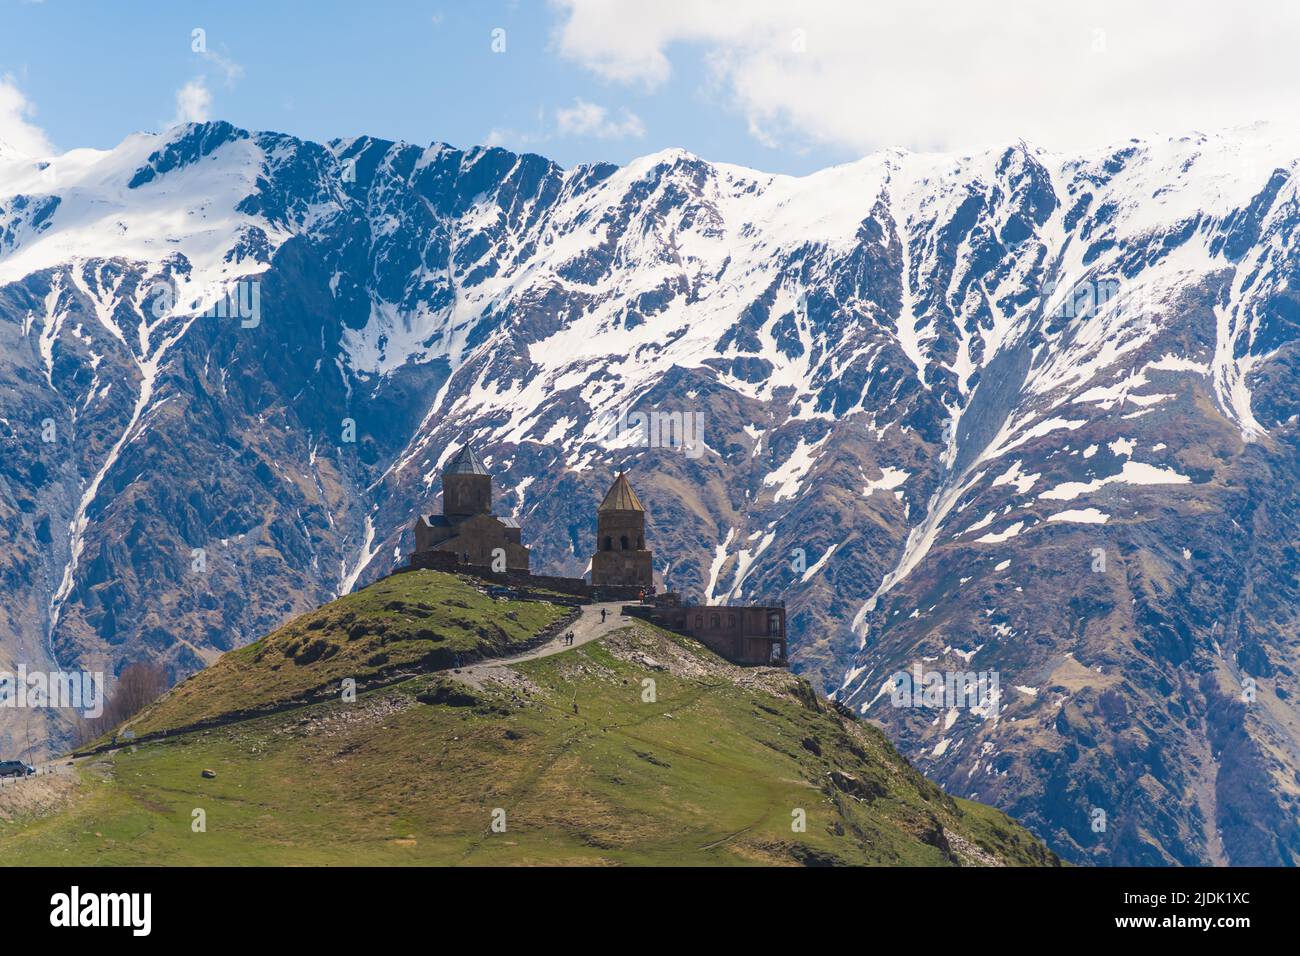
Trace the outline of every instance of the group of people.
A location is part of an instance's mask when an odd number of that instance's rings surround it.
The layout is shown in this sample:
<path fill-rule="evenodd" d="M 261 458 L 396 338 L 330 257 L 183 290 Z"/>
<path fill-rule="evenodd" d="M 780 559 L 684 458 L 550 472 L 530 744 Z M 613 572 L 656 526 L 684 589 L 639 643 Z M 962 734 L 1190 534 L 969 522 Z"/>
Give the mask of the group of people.
<path fill-rule="evenodd" d="M 568 631 L 563 635 L 563 639 L 565 646 L 572 646 L 575 642 L 576 634 L 572 631 Z M 600 614 L 602 623 L 606 622 L 606 616 L 607 612 L 605 608 L 601 608 Z"/>

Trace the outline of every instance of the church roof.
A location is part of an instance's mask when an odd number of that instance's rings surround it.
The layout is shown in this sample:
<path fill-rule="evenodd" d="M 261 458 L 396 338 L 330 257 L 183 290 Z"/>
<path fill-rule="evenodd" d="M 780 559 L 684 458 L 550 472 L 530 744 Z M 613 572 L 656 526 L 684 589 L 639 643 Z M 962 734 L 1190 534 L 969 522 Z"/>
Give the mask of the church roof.
<path fill-rule="evenodd" d="M 598 512 L 609 511 L 629 511 L 644 512 L 644 508 L 623 472 L 621 470 L 598 508 Z"/>
<path fill-rule="evenodd" d="M 471 474 L 488 475 L 487 470 L 467 442 L 461 449 L 443 469 L 443 474 Z"/>
<path fill-rule="evenodd" d="M 521 525 L 516 518 L 492 515 L 450 516 L 439 514 L 430 514 L 422 517 L 428 527 L 452 528 L 465 522 L 477 518 L 488 518 L 495 521 L 506 528 L 521 529 Z"/>

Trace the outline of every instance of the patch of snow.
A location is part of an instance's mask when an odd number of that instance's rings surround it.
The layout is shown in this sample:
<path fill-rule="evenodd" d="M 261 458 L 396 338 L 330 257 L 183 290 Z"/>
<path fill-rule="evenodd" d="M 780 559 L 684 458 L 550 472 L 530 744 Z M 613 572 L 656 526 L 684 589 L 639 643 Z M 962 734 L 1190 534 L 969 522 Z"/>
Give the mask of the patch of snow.
<path fill-rule="evenodd" d="M 992 480 L 992 486 L 996 487 L 1005 484 L 1013 484 L 1019 494 L 1026 494 L 1031 488 L 1042 473 L 1037 473 L 1030 475 L 1021 473 L 1022 460 L 1016 460 L 1009 470 Z"/>
<path fill-rule="evenodd" d="M 1087 482 L 1065 482 L 1040 494 L 1039 499 L 1056 500 L 1070 500 L 1097 490 L 1109 484 L 1118 483 L 1140 485 L 1189 484 L 1192 479 L 1171 470 L 1129 459 L 1125 463 L 1122 470 L 1117 474 Z"/>
<path fill-rule="evenodd" d="M 878 490 L 892 491 L 907 481 L 910 475 L 907 471 L 892 467 L 883 467 L 882 472 L 882 478 L 873 480 L 868 479 L 863 491 L 864 496 L 869 496 Z"/>
<path fill-rule="evenodd" d="M 801 578 L 801 583 L 806 583 L 819 572 L 839 546 L 837 543 L 831 545 L 821 557 L 816 562 L 806 570 Z"/>
<path fill-rule="evenodd" d="M 773 499 L 776 502 L 795 497 L 798 493 L 805 477 L 814 464 L 814 454 L 830 437 L 830 431 L 820 439 L 810 444 L 800 437 L 796 448 L 782 465 L 767 474 L 761 483 L 765 486 L 778 486 Z"/>
<path fill-rule="evenodd" d="M 737 532 L 734 527 L 729 529 L 724 542 L 716 547 L 714 558 L 710 566 L 709 578 L 705 590 L 705 605 L 716 603 L 714 595 L 718 584 L 718 577 L 722 567 L 726 560 L 729 547 Z"/>
<path fill-rule="evenodd" d="M 1111 516 L 1094 508 L 1061 511 L 1048 517 L 1047 521 L 1057 521 L 1099 524 L 1105 524 Z"/>
<path fill-rule="evenodd" d="M 976 539 L 976 543 L 996 543 L 1004 541 L 1019 534 L 1024 526 L 1024 521 L 1017 521 L 1000 532 L 990 532 Z"/>

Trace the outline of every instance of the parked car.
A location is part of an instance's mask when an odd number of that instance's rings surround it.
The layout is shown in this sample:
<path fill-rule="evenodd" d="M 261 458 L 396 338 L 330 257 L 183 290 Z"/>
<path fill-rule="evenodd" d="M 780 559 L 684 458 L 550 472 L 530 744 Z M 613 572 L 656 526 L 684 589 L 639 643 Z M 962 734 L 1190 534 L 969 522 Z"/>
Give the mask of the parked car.
<path fill-rule="evenodd" d="M 7 777 L 23 777 L 33 775 L 37 772 L 33 766 L 20 761 L 0 761 L 0 778 Z"/>

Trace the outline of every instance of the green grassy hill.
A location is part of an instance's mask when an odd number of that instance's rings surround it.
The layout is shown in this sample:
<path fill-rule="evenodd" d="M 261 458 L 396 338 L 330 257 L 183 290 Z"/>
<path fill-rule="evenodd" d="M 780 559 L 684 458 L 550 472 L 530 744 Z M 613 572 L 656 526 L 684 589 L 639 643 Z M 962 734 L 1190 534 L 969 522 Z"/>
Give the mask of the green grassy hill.
<path fill-rule="evenodd" d="M 430 572 L 396 576 L 306 616 L 188 680 L 135 721 L 138 734 L 170 730 L 165 738 L 83 758 L 51 798 L 6 812 L 0 790 L 0 861 L 30 864 L 987 864 L 1042 865 L 1057 862 L 1040 842 L 997 810 L 947 796 L 907 765 L 878 730 L 846 716 L 785 670 L 736 668 L 687 639 L 632 621 L 592 643 L 485 675 L 482 669 L 450 671 L 434 648 L 509 651 L 566 612 L 545 603 L 494 601 L 459 579 Z M 390 681 L 346 703 L 336 697 L 185 733 L 183 727 L 307 697 L 365 666 Z M 196 810 L 203 813 L 207 832 L 195 832 Z M 401 667 L 422 672 L 402 680 Z M 411 606 L 429 615 L 410 619 Z"/>
<path fill-rule="evenodd" d="M 233 713 L 250 714 L 337 692 L 342 679 L 352 678 L 360 688 L 417 673 L 447 669 L 459 662 L 508 655 L 523 648 L 544 628 L 559 621 L 569 609 L 544 602 L 495 600 L 463 579 L 450 575 L 421 570 L 395 575 L 303 615 L 259 641 L 229 653 L 182 684 L 124 727 L 144 735 L 223 718 Z"/>

